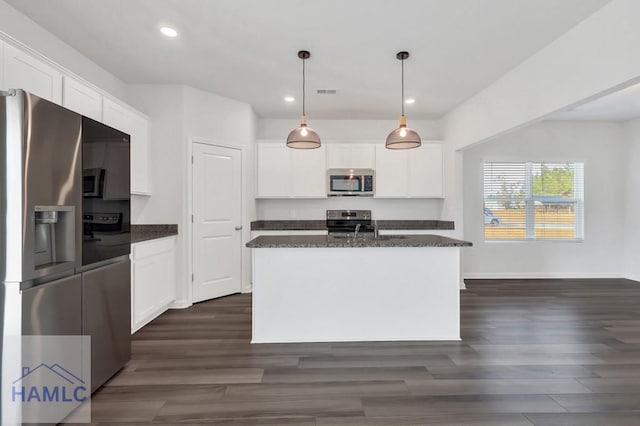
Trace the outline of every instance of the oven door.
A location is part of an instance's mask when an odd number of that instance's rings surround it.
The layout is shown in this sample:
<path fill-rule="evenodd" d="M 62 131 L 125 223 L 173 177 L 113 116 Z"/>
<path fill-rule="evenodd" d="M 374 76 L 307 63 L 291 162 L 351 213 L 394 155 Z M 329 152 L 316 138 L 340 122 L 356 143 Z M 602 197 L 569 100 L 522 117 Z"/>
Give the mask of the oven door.
<path fill-rule="evenodd" d="M 84 169 L 83 172 L 83 197 L 102 197 L 102 193 L 104 182 L 104 169 Z"/>

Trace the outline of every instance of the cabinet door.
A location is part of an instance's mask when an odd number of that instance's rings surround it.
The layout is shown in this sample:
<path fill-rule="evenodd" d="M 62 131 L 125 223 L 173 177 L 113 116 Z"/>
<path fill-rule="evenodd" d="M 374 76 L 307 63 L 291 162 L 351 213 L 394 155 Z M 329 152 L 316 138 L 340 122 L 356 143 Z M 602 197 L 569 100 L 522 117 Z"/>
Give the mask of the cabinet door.
<path fill-rule="evenodd" d="M 296 198 L 327 198 L 326 185 L 326 149 L 324 145 L 319 148 L 308 150 L 291 150 L 291 176 L 292 196 Z"/>
<path fill-rule="evenodd" d="M 375 169 L 375 144 L 363 143 L 357 144 L 351 144 L 351 153 L 352 165 L 348 167 L 357 168 L 364 168 Z"/>
<path fill-rule="evenodd" d="M 63 106 L 97 121 L 102 121 L 102 95 L 98 92 L 90 88 L 72 77 L 64 76 L 63 93 Z"/>
<path fill-rule="evenodd" d="M 7 89 L 23 89 L 40 97 L 56 103 L 61 104 L 62 99 L 62 75 L 58 70 L 34 57 L 10 45 L 5 43 L 4 48 L 3 75 L 4 73 L 2 86 Z"/>
<path fill-rule="evenodd" d="M 292 189 L 291 186 L 291 153 L 293 150 L 287 147 L 284 143 L 280 144 L 274 143 L 261 143 L 257 145 L 257 198 L 290 198 Z"/>
<path fill-rule="evenodd" d="M 132 248 L 133 265 L 132 270 L 132 325 L 131 323 L 133 333 L 163 312 L 175 298 L 175 284 L 176 280 L 175 259 L 175 237 L 171 237 L 134 244 Z"/>
<path fill-rule="evenodd" d="M 9 88 L 5 86 L 4 71 L 4 52 L 6 43 L 4 43 L 1 39 L 0 42 L 0 90 L 5 90 L 9 89 Z"/>
<path fill-rule="evenodd" d="M 443 196 L 443 169 L 442 144 L 423 144 L 421 147 L 407 151 L 409 163 L 408 166 L 409 174 L 408 183 L 409 181 L 408 196 L 416 198 L 438 198 Z"/>
<path fill-rule="evenodd" d="M 376 145 L 375 158 L 375 197 L 380 198 L 407 198 L 409 183 L 408 185 L 409 174 L 407 165 L 408 161 L 408 152 L 414 150 L 396 150 L 388 149 L 383 145 Z"/>
<path fill-rule="evenodd" d="M 131 193 L 142 195 L 151 195 L 151 173 L 149 161 L 149 141 L 149 124 L 148 120 L 135 114 L 132 119 L 131 142 Z"/>
<path fill-rule="evenodd" d="M 373 169 L 375 166 L 375 145 L 367 143 L 332 143 L 326 145 L 327 168 L 369 168 Z"/>
<path fill-rule="evenodd" d="M 144 117 L 108 98 L 103 98 L 103 122 L 108 125 L 130 135 L 131 153 L 131 192 L 135 194 L 147 195 L 151 195 L 151 184 L 149 164 L 149 129 L 148 120 Z"/>
<path fill-rule="evenodd" d="M 127 200 L 130 196 L 130 148 L 128 144 L 118 143 L 106 143 L 105 161 L 105 176 L 103 194 L 103 199 L 108 200 Z"/>
<path fill-rule="evenodd" d="M 333 143 L 327 145 L 326 150 L 327 164 L 327 168 L 342 168 L 355 167 L 350 165 L 352 152 L 351 144 Z"/>
<path fill-rule="evenodd" d="M 103 123 L 115 128 L 127 134 L 131 135 L 132 121 L 132 113 L 124 107 L 110 99 L 105 97 L 103 100 Z"/>

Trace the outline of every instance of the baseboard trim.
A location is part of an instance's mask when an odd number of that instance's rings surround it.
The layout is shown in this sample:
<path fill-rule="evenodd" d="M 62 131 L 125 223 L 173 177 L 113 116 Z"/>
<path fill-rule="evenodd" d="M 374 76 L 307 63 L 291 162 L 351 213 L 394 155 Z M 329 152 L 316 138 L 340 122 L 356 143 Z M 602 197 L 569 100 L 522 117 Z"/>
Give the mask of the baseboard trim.
<path fill-rule="evenodd" d="M 636 281 L 640 283 L 640 274 L 628 274 L 623 278 L 625 278 L 629 280 Z"/>
<path fill-rule="evenodd" d="M 606 279 L 631 278 L 620 273 L 608 273 L 604 272 L 600 273 L 586 273 L 582 272 L 566 273 L 538 273 L 534 272 L 522 273 L 510 273 L 464 273 L 464 279 Z"/>
<path fill-rule="evenodd" d="M 182 300 L 177 300 L 173 302 L 169 305 L 169 309 L 184 309 L 189 307 L 193 304 L 184 299 L 180 299 Z"/>

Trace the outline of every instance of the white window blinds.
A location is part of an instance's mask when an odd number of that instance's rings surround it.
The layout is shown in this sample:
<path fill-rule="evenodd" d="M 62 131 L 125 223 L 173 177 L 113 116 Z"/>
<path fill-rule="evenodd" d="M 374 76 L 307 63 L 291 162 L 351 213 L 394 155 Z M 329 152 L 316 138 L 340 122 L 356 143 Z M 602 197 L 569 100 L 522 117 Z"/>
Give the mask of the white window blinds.
<path fill-rule="evenodd" d="M 509 162 L 484 162 L 484 228 L 485 240 L 536 240 L 540 239 L 579 240 L 583 238 L 584 218 L 584 163 Z"/>

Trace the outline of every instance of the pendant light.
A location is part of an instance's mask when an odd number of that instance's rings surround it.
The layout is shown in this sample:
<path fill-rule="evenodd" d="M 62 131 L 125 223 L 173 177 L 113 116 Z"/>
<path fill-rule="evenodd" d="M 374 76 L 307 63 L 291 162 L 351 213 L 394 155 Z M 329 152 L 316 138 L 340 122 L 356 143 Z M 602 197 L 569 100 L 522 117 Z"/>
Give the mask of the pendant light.
<path fill-rule="evenodd" d="M 421 139 L 419 135 L 416 131 L 412 130 L 406 126 L 406 118 L 404 114 L 404 105 L 405 101 L 404 96 L 404 60 L 410 56 L 408 52 L 402 51 L 397 53 L 396 58 L 401 61 L 402 65 L 401 96 L 402 96 L 401 105 L 401 111 L 402 111 L 399 122 L 399 127 L 391 132 L 387 137 L 385 147 L 389 149 L 407 149 L 416 148 L 421 146 Z"/>
<path fill-rule="evenodd" d="M 298 56 L 302 61 L 303 66 L 302 71 L 303 82 L 302 89 L 302 114 L 300 124 L 300 126 L 290 132 L 287 138 L 286 143 L 288 147 L 298 149 L 312 149 L 319 148 L 321 145 L 320 137 L 315 131 L 307 126 L 307 120 L 305 110 L 305 86 L 306 82 L 305 77 L 305 61 L 311 56 L 309 51 L 302 50 L 298 52 Z"/>

